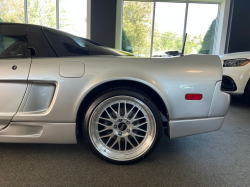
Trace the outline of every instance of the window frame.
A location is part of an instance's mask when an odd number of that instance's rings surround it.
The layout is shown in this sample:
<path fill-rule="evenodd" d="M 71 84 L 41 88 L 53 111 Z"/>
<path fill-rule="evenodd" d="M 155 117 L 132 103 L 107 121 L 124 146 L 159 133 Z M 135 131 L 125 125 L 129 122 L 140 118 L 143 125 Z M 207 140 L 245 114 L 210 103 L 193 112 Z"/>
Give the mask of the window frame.
<path fill-rule="evenodd" d="M 184 0 L 178 0 L 174 1 L 170 0 L 117 0 L 116 21 L 116 33 L 115 46 L 117 49 L 121 49 L 122 43 L 122 39 L 123 9 L 123 5 L 124 1 L 133 1 L 152 2 L 154 3 L 153 8 L 152 32 L 151 37 L 151 41 L 150 58 L 152 57 L 153 47 L 154 32 L 155 18 L 155 14 L 156 2 L 182 3 L 186 3 L 185 18 L 184 22 L 183 39 L 183 44 L 184 40 L 187 26 L 187 22 L 188 12 L 189 3 L 210 4 L 219 4 L 218 13 L 216 21 L 216 25 L 214 39 L 212 55 L 219 55 L 224 54 L 226 44 L 226 40 L 228 23 L 229 15 L 231 0 L 194 0 L 190 1 Z"/>

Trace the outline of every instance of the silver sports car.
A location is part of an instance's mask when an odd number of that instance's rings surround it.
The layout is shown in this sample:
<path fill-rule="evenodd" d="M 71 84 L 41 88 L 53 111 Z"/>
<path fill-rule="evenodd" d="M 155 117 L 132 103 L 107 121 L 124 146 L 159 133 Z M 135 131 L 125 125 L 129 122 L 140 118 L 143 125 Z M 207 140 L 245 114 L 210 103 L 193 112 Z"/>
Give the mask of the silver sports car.
<path fill-rule="evenodd" d="M 146 58 L 136 57 L 128 53 L 106 47 L 87 39 L 82 38 L 60 31 L 40 26 L 21 24 L 0 23 L 0 142 L 19 143 L 44 143 L 75 144 L 85 140 L 96 155 L 105 160 L 113 163 L 124 164 L 133 163 L 146 157 L 155 149 L 161 137 L 162 131 L 170 138 L 185 136 L 212 131 L 220 129 L 229 106 L 230 98 L 228 94 L 221 92 L 222 68 L 219 57 L 211 55 L 191 55 L 168 58 Z"/>

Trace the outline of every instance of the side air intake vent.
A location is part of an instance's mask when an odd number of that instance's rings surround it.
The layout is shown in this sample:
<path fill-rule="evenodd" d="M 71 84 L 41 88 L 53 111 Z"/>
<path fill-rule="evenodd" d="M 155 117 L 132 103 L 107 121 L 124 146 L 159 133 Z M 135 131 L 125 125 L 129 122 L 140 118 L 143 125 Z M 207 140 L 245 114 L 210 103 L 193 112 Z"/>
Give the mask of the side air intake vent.
<path fill-rule="evenodd" d="M 55 89 L 55 85 L 53 84 L 34 83 L 33 83 L 27 100 L 23 109 L 23 113 L 32 113 L 43 112 L 47 111 L 52 101 L 54 95 Z"/>

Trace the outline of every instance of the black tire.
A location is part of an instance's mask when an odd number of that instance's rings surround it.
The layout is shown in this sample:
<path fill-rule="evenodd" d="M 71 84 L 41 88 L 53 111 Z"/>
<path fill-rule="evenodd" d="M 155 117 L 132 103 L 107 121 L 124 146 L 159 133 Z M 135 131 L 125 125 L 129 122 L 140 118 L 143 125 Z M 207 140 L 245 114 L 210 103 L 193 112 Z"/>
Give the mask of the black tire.
<path fill-rule="evenodd" d="M 246 86 L 243 97 L 244 97 L 245 102 L 248 104 L 250 104 L 250 80 L 249 80 Z"/>
<path fill-rule="evenodd" d="M 138 90 L 132 88 L 126 87 L 121 87 L 117 88 L 111 89 L 99 95 L 91 104 L 87 110 L 85 117 L 83 121 L 83 131 L 84 139 L 87 143 L 93 153 L 103 160 L 114 164 L 132 164 L 142 160 L 151 154 L 157 146 L 160 140 L 162 133 L 162 121 L 160 113 L 157 107 L 154 103 L 149 97 L 142 93 Z M 107 98 L 108 99 L 116 97 L 123 97 L 123 96 L 137 99 L 142 102 L 150 109 L 155 121 L 155 125 L 153 124 L 155 131 L 155 135 L 151 145 L 150 146 L 144 153 L 137 157 L 133 159 L 127 160 L 118 160 L 112 159 L 108 157 L 103 154 L 96 148 L 92 142 L 91 135 L 92 137 L 91 132 L 96 132 L 89 129 L 94 127 L 90 127 L 91 117 L 100 106 L 101 102 L 103 105 L 103 102 L 107 102 Z M 128 141 L 125 142 L 126 146 L 125 150 L 126 150 L 128 143 Z M 119 153 L 120 151 L 121 141 L 120 143 L 119 141 Z M 134 122 L 131 122 L 131 126 L 133 126 Z M 112 129 L 112 133 L 116 130 Z M 120 127 L 116 128 L 121 132 L 119 128 Z M 98 120 L 100 120 L 100 114 L 99 116 Z M 138 146 L 141 144 L 135 144 Z M 133 120 L 138 119 L 137 117 Z M 120 106 L 122 104 L 119 104 L 119 108 Z M 132 132 L 134 130 L 131 130 L 131 134 Z M 118 141 L 118 136 L 117 134 L 117 139 Z M 150 132 L 148 133 L 151 133 L 151 129 Z M 119 140 L 120 141 L 122 137 Z M 117 118 L 118 120 L 118 115 Z M 96 125 L 91 125 L 94 126 Z M 106 148 L 105 151 L 106 153 Z"/>

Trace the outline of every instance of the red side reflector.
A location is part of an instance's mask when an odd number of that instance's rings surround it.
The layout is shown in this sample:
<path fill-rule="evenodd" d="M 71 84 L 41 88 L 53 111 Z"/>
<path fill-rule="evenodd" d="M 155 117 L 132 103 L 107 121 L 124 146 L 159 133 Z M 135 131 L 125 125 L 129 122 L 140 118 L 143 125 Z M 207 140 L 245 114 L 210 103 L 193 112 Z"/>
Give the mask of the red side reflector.
<path fill-rule="evenodd" d="M 202 94 L 186 94 L 185 99 L 188 100 L 201 100 L 203 98 Z"/>

